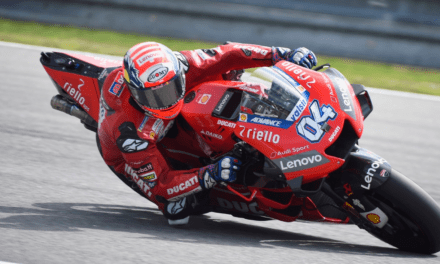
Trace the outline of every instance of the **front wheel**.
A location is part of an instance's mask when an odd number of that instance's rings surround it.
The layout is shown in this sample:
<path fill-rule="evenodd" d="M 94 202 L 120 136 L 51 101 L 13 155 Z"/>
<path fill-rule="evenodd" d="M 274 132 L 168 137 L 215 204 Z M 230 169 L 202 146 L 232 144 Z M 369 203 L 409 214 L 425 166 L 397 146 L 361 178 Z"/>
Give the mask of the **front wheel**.
<path fill-rule="evenodd" d="M 385 183 L 365 195 L 371 202 L 383 210 L 387 215 L 389 219 L 388 223 L 382 229 L 374 227 L 365 229 L 373 235 L 382 240 L 402 250 L 427 254 L 432 254 L 440 251 L 440 208 L 433 198 L 428 195 L 425 191 L 412 181 L 399 172 L 393 169 L 389 178 Z"/>

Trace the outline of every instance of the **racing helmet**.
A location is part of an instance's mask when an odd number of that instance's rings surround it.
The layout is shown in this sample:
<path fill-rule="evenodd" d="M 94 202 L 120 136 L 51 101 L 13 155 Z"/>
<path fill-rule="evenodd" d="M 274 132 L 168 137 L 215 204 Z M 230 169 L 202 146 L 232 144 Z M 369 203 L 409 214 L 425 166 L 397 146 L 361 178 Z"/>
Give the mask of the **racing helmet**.
<path fill-rule="evenodd" d="M 154 117 L 162 119 L 174 119 L 180 112 L 183 105 L 183 99 L 185 92 L 185 74 L 177 58 L 169 48 L 159 43 L 153 42 L 144 42 L 136 45 L 129 49 L 124 58 L 123 64 L 124 80 L 128 87 L 132 97 L 143 110 L 148 114 Z"/>

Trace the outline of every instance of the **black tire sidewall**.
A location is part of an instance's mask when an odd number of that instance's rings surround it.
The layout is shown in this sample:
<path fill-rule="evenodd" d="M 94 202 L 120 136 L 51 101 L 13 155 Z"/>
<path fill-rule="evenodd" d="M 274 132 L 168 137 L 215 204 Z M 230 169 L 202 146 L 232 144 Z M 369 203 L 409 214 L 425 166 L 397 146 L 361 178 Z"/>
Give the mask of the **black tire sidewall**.
<path fill-rule="evenodd" d="M 390 178 L 383 184 L 374 190 L 377 193 L 395 205 L 398 211 L 402 212 L 412 220 L 422 231 L 429 240 L 429 248 L 414 250 L 423 253 L 431 254 L 440 251 L 440 207 L 432 197 L 425 191 L 422 188 L 399 172 L 393 169 Z"/>

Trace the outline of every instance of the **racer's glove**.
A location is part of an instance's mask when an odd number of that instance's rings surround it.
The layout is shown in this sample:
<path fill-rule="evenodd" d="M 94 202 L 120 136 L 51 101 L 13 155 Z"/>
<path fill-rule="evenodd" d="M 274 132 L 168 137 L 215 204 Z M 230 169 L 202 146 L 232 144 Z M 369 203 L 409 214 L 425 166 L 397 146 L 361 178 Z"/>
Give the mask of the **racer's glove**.
<path fill-rule="evenodd" d="M 286 60 L 309 69 L 317 65 L 317 59 L 314 53 L 308 49 L 304 47 L 298 48 L 294 50 L 291 50 L 287 48 L 277 47 L 272 47 L 272 59 L 274 64 L 282 60 Z"/>
<path fill-rule="evenodd" d="M 225 156 L 217 162 L 213 164 L 200 168 L 199 173 L 200 184 L 203 189 L 207 189 L 211 188 L 217 184 L 217 182 L 232 182 L 236 180 L 237 174 L 240 168 L 241 161 L 235 158 L 229 156 Z"/>

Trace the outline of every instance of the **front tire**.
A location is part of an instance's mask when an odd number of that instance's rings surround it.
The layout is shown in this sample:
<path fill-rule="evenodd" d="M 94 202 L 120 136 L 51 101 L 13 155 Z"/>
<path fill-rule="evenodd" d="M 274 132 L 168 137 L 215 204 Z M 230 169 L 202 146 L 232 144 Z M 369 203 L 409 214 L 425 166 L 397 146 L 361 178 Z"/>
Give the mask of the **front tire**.
<path fill-rule="evenodd" d="M 367 231 L 378 238 L 402 250 L 419 253 L 432 254 L 440 251 L 440 208 L 433 198 L 428 195 L 423 189 L 399 172 L 393 169 L 389 179 L 383 184 L 369 193 L 364 194 L 371 202 L 383 210 L 389 218 L 387 225 L 381 229 L 375 227 L 367 228 Z"/>

